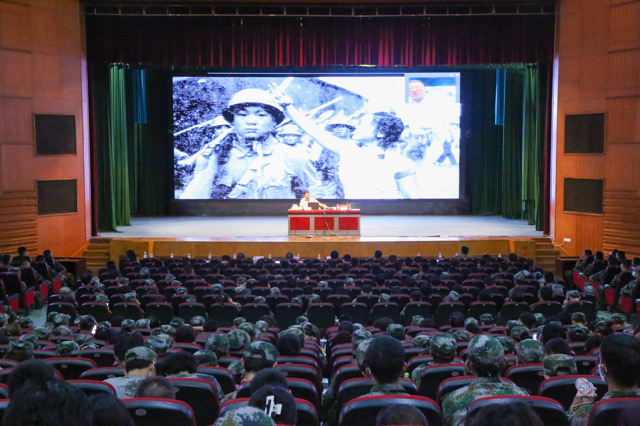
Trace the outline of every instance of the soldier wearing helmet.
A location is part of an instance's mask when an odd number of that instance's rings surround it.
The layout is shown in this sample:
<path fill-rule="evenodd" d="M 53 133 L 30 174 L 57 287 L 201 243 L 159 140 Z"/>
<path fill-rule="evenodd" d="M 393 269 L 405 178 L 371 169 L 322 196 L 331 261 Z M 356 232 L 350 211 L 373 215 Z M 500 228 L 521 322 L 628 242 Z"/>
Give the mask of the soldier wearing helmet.
<path fill-rule="evenodd" d="M 309 189 L 316 191 L 322 191 L 323 187 L 319 173 L 316 169 L 308 154 L 305 146 L 301 142 L 302 133 L 297 125 L 291 124 L 287 124 L 282 127 L 280 133 L 282 142 L 277 148 L 283 156 L 287 168 L 295 174 L 294 183 L 294 191 L 297 196 L 301 194 L 302 190 Z"/>
<path fill-rule="evenodd" d="M 276 149 L 278 141 L 275 137 L 276 126 L 284 120 L 283 110 L 266 90 L 254 89 L 244 89 L 233 95 L 227 107 L 221 112 L 224 119 L 232 125 L 232 132 L 217 142 L 204 166 L 197 164 L 193 180 L 188 184 L 180 198 L 185 199 L 219 198 L 242 199 L 286 199 L 295 196 L 290 186 L 294 174 L 287 165 L 281 152 Z"/>

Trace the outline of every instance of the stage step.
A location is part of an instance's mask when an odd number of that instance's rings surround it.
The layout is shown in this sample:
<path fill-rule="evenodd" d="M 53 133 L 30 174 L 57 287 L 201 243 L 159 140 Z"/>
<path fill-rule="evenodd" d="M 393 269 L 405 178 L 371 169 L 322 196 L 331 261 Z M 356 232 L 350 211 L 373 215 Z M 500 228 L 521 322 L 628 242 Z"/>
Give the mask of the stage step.
<path fill-rule="evenodd" d="M 535 264 L 540 267 L 547 271 L 555 271 L 555 264 L 556 258 L 560 256 L 560 251 L 556 249 L 552 242 L 551 238 L 535 238 L 536 249 Z"/>
<path fill-rule="evenodd" d="M 93 272 L 94 276 L 97 276 L 99 270 L 105 266 L 110 256 L 110 238 L 103 238 L 97 237 L 91 239 L 83 255 L 86 258 L 87 268 Z"/>

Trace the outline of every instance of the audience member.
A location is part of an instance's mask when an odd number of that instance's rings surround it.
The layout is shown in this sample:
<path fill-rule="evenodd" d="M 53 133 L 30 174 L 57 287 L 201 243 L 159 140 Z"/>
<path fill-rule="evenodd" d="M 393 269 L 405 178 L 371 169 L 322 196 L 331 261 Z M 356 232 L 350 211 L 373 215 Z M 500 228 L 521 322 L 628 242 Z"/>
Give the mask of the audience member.
<path fill-rule="evenodd" d="M 152 398 L 175 399 L 176 395 L 176 389 L 167 378 L 160 376 L 150 376 L 143 379 L 139 384 L 135 396 L 137 398 Z"/>
<path fill-rule="evenodd" d="M 102 392 L 89 396 L 90 406 L 91 406 L 93 426 L 135 426 L 135 423 L 131 417 L 128 410 L 121 400 L 109 393 L 103 392 Z"/>
<path fill-rule="evenodd" d="M 155 363 L 157 359 L 156 353 L 152 350 L 143 346 L 138 346 L 127 351 L 124 358 L 125 376 L 106 379 L 105 382 L 109 383 L 115 388 L 118 398 L 123 399 L 135 397 L 139 384 L 147 377 L 156 375 L 156 368 Z"/>
<path fill-rule="evenodd" d="M 376 419 L 376 426 L 400 426 L 404 425 L 409 426 L 428 426 L 427 420 L 423 413 L 418 409 L 410 405 L 400 404 L 393 404 L 380 411 Z"/>

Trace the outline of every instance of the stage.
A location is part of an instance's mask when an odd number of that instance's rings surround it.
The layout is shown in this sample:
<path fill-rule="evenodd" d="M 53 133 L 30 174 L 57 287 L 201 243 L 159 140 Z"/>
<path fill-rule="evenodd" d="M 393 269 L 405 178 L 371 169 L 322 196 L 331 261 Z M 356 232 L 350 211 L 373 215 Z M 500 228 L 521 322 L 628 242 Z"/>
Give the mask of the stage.
<path fill-rule="evenodd" d="M 135 249 L 139 255 L 145 252 L 164 257 L 169 255 L 200 257 L 228 255 L 242 251 L 248 256 L 265 256 L 282 257 L 288 252 L 305 257 L 327 256 L 333 250 L 361 257 L 372 256 L 375 250 L 380 249 L 385 255 L 394 254 L 401 256 L 439 256 L 452 256 L 458 253 L 461 245 L 469 245 L 472 254 L 505 254 L 514 251 L 524 256 L 535 257 L 535 242 L 543 237 L 542 233 L 522 220 L 511 220 L 494 216 L 361 216 L 361 236 L 335 236 L 328 233 L 323 236 L 287 236 L 287 215 L 272 217 L 184 217 L 132 218 L 131 227 L 120 227 L 118 232 L 102 232 L 98 237 L 110 239 L 110 259 L 118 259 L 128 247 Z"/>

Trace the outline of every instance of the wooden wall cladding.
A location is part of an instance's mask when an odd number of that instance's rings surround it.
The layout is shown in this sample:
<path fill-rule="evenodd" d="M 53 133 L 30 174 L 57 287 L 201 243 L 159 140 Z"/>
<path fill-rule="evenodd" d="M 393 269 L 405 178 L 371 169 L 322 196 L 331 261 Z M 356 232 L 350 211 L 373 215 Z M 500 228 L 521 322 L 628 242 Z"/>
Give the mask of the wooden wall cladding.
<path fill-rule="evenodd" d="M 31 252 L 36 252 L 38 248 L 37 204 L 35 191 L 19 191 L 15 192 L 10 192 L 0 193 L 0 254 L 14 254 L 19 246 L 26 246 Z"/>
<path fill-rule="evenodd" d="M 640 194 L 634 190 L 605 190 L 605 216 L 603 234 L 603 249 L 607 251 L 614 249 L 625 250 L 628 259 L 635 256 L 640 256 L 640 247 L 638 243 L 640 240 Z"/>

